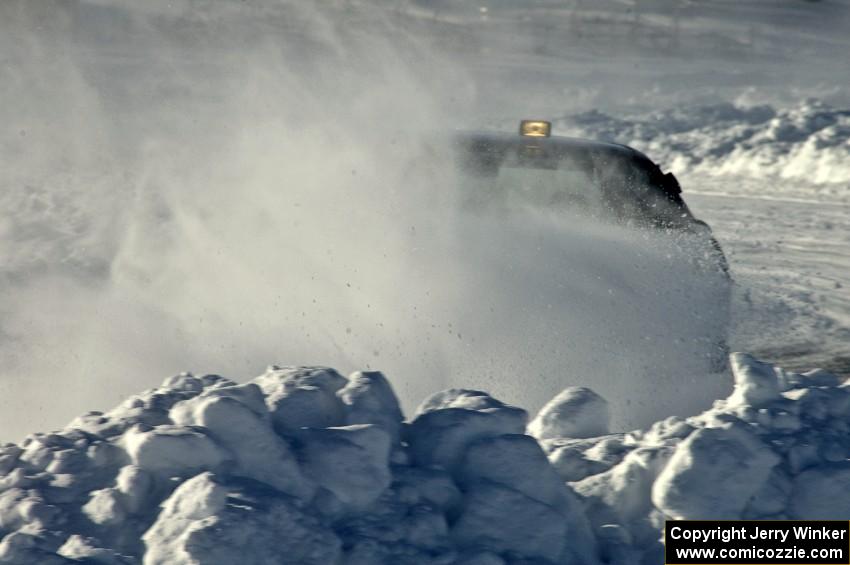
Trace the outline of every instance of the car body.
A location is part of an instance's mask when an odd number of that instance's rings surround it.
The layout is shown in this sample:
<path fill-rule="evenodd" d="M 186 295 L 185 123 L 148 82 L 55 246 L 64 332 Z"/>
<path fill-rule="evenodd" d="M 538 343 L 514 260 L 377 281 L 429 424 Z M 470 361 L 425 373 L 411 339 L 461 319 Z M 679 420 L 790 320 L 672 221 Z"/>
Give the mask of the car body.
<path fill-rule="evenodd" d="M 696 218 L 683 200 L 680 185 L 672 173 L 666 173 L 646 155 L 626 145 L 550 135 L 551 127 L 547 122 L 527 121 L 522 123 L 519 135 L 500 132 L 456 132 L 454 136 L 454 153 L 462 181 L 464 206 L 480 211 L 521 207 L 541 209 L 558 214 L 579 214 L 590 218 L 592 222 L 605 222 L 666 235 L 665 240 L 682 241 L 681 250 L 672 261 L 692 260 L 700 265 L 698 275 L 703 281 L 714 280 L 713 287 L 718 289 L 712 304 L 705 305 L 705 297 L 686 281 L 680 282 L 685 297 L 692 292 L 691 303 L 702 309 L 710 308 L 714 314 L 727 322 L 705 327 L 706 351 L 713 373 L 726 369 L 728 356 L 727 335 L 732 286 L 727 262 L 720 246 L 706 223 Z M 697 322 L 702 316 L 697 313 L 693 319 Z"/>
<path fill-rule="evenodd" d="M 545 121 L 522 121 L 519 135 L 501 132 L 457 132 L 454 138 L 457 165 L 463 176 L 478 179 L 480 187 L 464 195 L 467 206 L 486 207 L 496 205 L 522 204 L 582 213 L 598 219 L 636 227 L 686 231 L 700 234 L 707 240 L 714 251 L 712 258 L 718 270 L 729 276 L 728 264 L 720 246 L 706 223 L 694 216 L 682 198 L 682 190 L 676 177 L 670 172 L 666 173 L 646 155 L 626 145 L 550 135 L 551 126 Z"/>

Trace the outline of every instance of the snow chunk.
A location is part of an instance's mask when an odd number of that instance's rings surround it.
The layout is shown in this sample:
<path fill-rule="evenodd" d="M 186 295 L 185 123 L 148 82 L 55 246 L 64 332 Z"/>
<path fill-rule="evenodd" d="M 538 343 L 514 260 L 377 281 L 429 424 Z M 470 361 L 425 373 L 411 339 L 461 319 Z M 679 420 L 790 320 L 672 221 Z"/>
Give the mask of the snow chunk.
<path fill-rule="evenodd" d="M 175 405 L 171 411 L 171 418 L 178 424 L 204 426 L 211 436 L 235 458 L 237 474 L 264 482 L 286 493 L 306 499 L 312 498 L 315 486 L 303 476 L 287 443 L 273 431 L 267 416 L 259 387 L 255 384 L 223 387 L 206 391 L 201 395 Z"/>
<path fill-rule="evenodd" d="M 566 518 L 550 506 L 529 497 L 513 489 L 486 481 L 481 481 L 470 486 L 466 493 L 461 512 L 451 532 L 452 536 L 461 548 L 489 549 L 496 553 L 514 552 L 525 558 L 540 558 L 556 561 L 566 548 L 568 529 Z"/>
<path fill-rule="evenodd" d="M 121 468 L 116 479 L 116 489 L 123 495 L 125 505 L 130 513 L 138 513 L 145 507 L 154 488 L 152 476 L 147 472 L 139 467 L 132 465 L 128 465 Z"/>
<path fill-rule="evenodd" d="M 16 530 L 28 524 L 36 523 L 41 526 L 49 526 L 54 524 L 59 513 L 58 507 L 46 504 L 43 498 L 37 491 L 18 488 L 12 488 L 0 494 L 0 532 Z"/>
<path fill-rule="evenodd" d="M 426 505 L 402 506 L 392 495 L 385 497 L 367 513 L 349 516 L 337 522 L 344 545 L 350 548 L 346 553 L 346 565 L 353 563 L 368 565 L 375 563 L 387 563 L 432 564 L 453 563 L 454 550 L 450 542 L 446 518 L 440 511 Z"/>
<path fill-rule="evenodd" d="M 15 565 L 29 565 L 33 564 L 44 565 L 68 565 L 80 563 L 56 554 L 53 547 L 45 538 L 42 532 L 36 529 L 32 530 L 23 529 L 7 534 L 0 543 L 0 563 L 7 563 Z"/>
<path fill-rule="evenodd" d="M 743 513 L 743 519 L 765 519 L 785 513 L 789 500 L 792 484 L 786 473 L 780 466 L 775 466 L 767 480 L 749 501 Z"/>
<path fill-rule="evenodd" d="M 609 418 L 609 413 L 607 401 L 590 389 L 583 387 L 568 387 L 556 396 L 546 404 L 528 426 L 528 433 L 539 439 L 564 438 L 586 438 L 604 435 L 608 434 Z"/>
<path fill-rule="evenodd" d="M 262 484 L 247 480 L 226 483 L 210 473 L 203 473 L 185 482 L 167 499 L 157 520 L 143 536 L 147 550 L 144 557 L 144 565 L 229 565 L 236 563 L 243 565 L 262 565 L 280 561 L 284 555 L 287 562 L 303 565 L 336 563 L 340 559 L 341 544 L 338 538 L 316 518 L 299 509 L 294 500 Z"/>
<path fill-rule="evenodd" d="M 234 400 L 248 408 L 260 418 L 268 418 L 268 413 L 265 402 L 265 397 L 261 388 L 252 382 L 240 385 L 223 385 L 212 388 L 201 395 L 201 398 L 207 399 L 214 398 L 226 398 Z M 201 403 L 200 397 L 195 397 L 191 400 Z M 189 405 L 189 402 L 184 402 L 183 406 Z"/>
<path fill-rule="evenodd" d="M 458 479 L 461 485 L 468 489 L 474 489 L 481 483 L 502 485 L 545 504 L 558 512 L 566 520 L 569 532 L 571 551 L 588 559 L 596 550 L 589 524 L 583 514 L 583 508 L 574 493 L 560 478 L 535 439 L 529 436 L 514 434 L 479 439 L 469 445 L 458 473 Z"/>
<path fill-rule="evenodd" d="M 299 437 L 303 444 L 300 451 L 305 473 L 323 487 L 331 491 L 348 510 L 364 509 L 372 504 L 390 484 L 392 479 L 389 468 L 391 437 L 385 430 L 374 425 L 363 424 L 344 427 L 320 429 L 306 429 Z"/>
<path fill-rule="evenodd" d="M 587 478 L 572 484 L 575 491 L 586 499 L 586 504 L 591 522 L 596 526 L 612 523 L 628 524 L 645 519 L 652 509 L 652 501 L 650 495 L 652 485 L 669 459 L 671 451 L 669 447 L 640 447 L 627 454 L 621 462 L 605 472 Z"/>
<path fill-rule="evenodd" d="M 809 386 L 822 387 L 836 387 L 841 386 L 844 380 L 838 376 L 822 369 L 816 369 L 802 374 L 805 384 Z"/>
<path fill-rule="evenodd" d="M 454 509 L 462 498 L 462 494 L 449 474 L 436 468 L 400 466 L 393 470 L 394 482 L 393 487 L 400 501 L 411 506 L 422 504 L 428 505 L 443 511 L 450 511 Z"/>
<path fill-rule="evenodd" d="M 434 395 L 420 406 L 419 415 L 407 429 L 406 438 L 415 463 L 423 466 L 436 465 L 452 470 L 459 464 L 467 445 L 477 439 L 507 434 L 523 434 L 528 414 L 522 409 L 506 405 L 482 392 L 451 389 Z"/>
<path fill-rule="evenodd" d="M 461 485 L 471 485 L 484 480 L 504 485 L 551 506 L 561 508 L 567 504 L 567 487 L 554 470 L 537 442 L 530 436 L 513 434 L 480 439 L 470 443 L 466 450 L 458 474 Z"/>
<path fill-rule="evenodd" d="M 286 435 L 296 431 L 303 427 L 312 427 L 319 428 L 345 425 L 345 406 L 336 393 L 346 385 L 347 380 L 334 370 L 326 367 L 279 367 L 273 366 L 264 374 L 253 380 L 266 395 L 266 402 L 274 428 L 279 434 Z"/>
<path fill-rule="evenodd" d="M 503 408 L 505 405 L 485 392 L 481 391 L 464 389 L 457 389 L 451 388 L 433 394 L 424 400 L 416 410 L 416 415 L 422 415 L 437 410 L 449 408 L 458 408 L 470 410 L 486 411 Z"/>
<path fill-rule="evenodd" d="M 623 445 L 622 433 L 590 439 L 572 439 L 562 438 L 541 440 L 540 444 L 549 459 L 549 462 L 564 482 L 574 482 L 606 471 L 621 461 L 623 457 L 630 449 Z"/>
<path fill-rule="evenodd" d="M 122 436 L 121 442 L 135 466 L 166 478 L 174 475 L 191 476 L 202 470 L 215 469 L 230 457 L 208 435 L 198 428 L 183 426 L 164 425 L 148 429 L 137 423 Z"/>
<path fill-rule="evenodd" d="M 100 412 L 90 412 L 72 421 L 68 427 L 83 430 L 100 437 L 110 438 L 121 434 L 134 425 L 141 424 L 152 427 L 171 423 L 168 414 L 172 406 L 181 401 L 197 396 L 206 387 L 213 387 L 236 383 L 215 375 L 206 375 L 202 377 L 196 377 L 188 373 L 181 374 L 167 378 L 160 387 L 129 397 L 117 407 L 104 414 Z"/>
<path fill-rule="evenodd" d="M 136 565 L 137 560 L 129 556 L 123 555 L 111 549 L 107 549 L 98 547 L 99 542 L 91 538 L 87 538 L 80 535 L 71 535 L 57 552 L 58 555 L 81 562 L 94 565 Z"/>
<path fill-rule="evenodd" d="M 845 520 L 850 514 L 850 463 L 844 462 L 826 465 L 820 467 L 807 470 L 799 474 L 794 480 L 789 513 L 792 518 L 811 520 Z"/>
<path fill-rule="evenodd" d="M 350 376 L 347 385 L 337 392 L 337 396 L 341 399 L 346 408 L 345 420 L 347 424 L 374 424 L 386 430 L 395 442 L 399 437 L 403 416 L 397 398 L 385 376 L 379 372 L 356 372 Z"/>
<path fill-rule="evenodd" d="M 202 379 L 196 377 L 190 373 L 186 372 L 166 378 L 163 382 L 160 388 L 199 394 L 204 390 L 204 383 Z"/>
<path fill-rule="evenodd" d="M 94 491 L 91 494 L 89 502 L 82 508 L 83 513 L 94 523 L 103 526 L 114 526 L 123 522 L 127 514 L 122 501 L 121 496 L 114 488 L 107 488 Z"/>
<path fill-rule="evenodd" d="M 732 423 L 723 427 L 699 429 L 678 445 L 669 462 L 652 488 L 652 499 L 656 506 L 667 515 L 676 519 L 738 519 L 747 502 L 762 486 L 780 459 L 744 423 Z"/>
<path fill-rule="evenodd" d="M 734 389 L 727 401 L 729 406 L 744 406 L 748 405 L 757 408 L 780 398 L 780 387 L 776 372 L 773 366 L 756 360 L 750 355 L 741 353 L 734 353 L 729 356 L 735 382 Z"/>
<path fill-rule="evenodd" d="M 8 444 L 0 447 L 0 475 L 5 475 L 12 471 L 18 463 L 20 455 L 23 453 L 23 449 L 16 445 L 12 444 Z"/>

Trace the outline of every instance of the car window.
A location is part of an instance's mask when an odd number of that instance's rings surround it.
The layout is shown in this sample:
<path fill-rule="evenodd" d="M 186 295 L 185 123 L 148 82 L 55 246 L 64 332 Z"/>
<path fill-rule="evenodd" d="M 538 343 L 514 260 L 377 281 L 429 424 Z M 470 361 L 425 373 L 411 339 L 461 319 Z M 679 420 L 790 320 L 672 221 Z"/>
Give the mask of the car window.
<path fill-rule="evenodd" d="M 578 167 L 568 160 L 560 160 L 555 168 L 534 168 L 515 163 L 507 162 L 500 167 L 494 179 L 494 189 L 503 195 L 505 203 L 509 206 L 520 206 L 527 205 L 570 210 L 594 216 L 604 213 L 604 203 L 600 187 L 588 170 Z"/>

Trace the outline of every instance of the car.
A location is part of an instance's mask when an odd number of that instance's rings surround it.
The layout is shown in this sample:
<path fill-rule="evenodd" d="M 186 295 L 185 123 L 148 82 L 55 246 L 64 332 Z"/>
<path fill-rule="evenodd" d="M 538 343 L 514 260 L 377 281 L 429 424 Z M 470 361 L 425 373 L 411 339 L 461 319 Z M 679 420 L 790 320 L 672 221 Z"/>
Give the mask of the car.
<path fill-rule="evenodd" d="M 472 188 L 465 196 L 466 204 L 483 206 L 523 204 L 575 212 L 628 225 L 665 229 L 688 230 L 705 234 L 716 250 L 717 268 L 728 274 L 728 265 L 721 249 L 707 224 L 694 216 L 682 198 L 682 189 L 673 173 L 666 173 L 646 155 L 626 145 L 551 135 L 551 122 L 538 120 L 522 120 L 519 135 L 497 132 L 458 132 L 455 136 L 456 152 L 459 169 L 464 177 L 475 179 L 478 188 Z"/>
<path fill-rule="evenodd" d="M 453 152 L 463 189 L 462 200 L 464 207 L 480 211 L 528 207 L 566 214 L 578 214 L 600 222 L 608 222 L 634 228 L 661 231 L 672 235 L 687 234 L 683 239 L 698 241 L 689 253 L 697 255 L 702 268 L 729 284 L 723 303 L 715 305 L 718 310 L 729 312 L 731 300 L 731 279 L 726 257 L 708 225 L 694 216 L 682 197 L 682 190 L 675 175 L 664 171 L 646 155 L 626 145 L 552 135 L 552 123 L 542 120 L 522 120 L 518 133 L 471 131 L 455 132 Z M 715 338 L 711 354 L 713 368 L 719 372 L 726 367 L 728 355 L 726 333 Z"/>
<path fill-rule="evenodd" d="M 595 218 L 638 227 L 672 230 L 682 230 L 702 234 L 714 250 L 713 259 L 718 270 L 729 276 L 728 264 L 722 249 L 706 223 L 694 216 L 682 198 L 682 190 L 676 177 L 670 172 L 666 173 L 646 155 L 626 145 L 551 135 L 551 122 L 539 120 L 522 120 L 518 135 L 501 132 L 459 132 L 455 134 L 455 153 L 459 170 L 464 177 L 476 181 L 466 184 L 468 191 L 464 196 L 465 206 L 480 207 L 527 205 L 580 213 Z"/>

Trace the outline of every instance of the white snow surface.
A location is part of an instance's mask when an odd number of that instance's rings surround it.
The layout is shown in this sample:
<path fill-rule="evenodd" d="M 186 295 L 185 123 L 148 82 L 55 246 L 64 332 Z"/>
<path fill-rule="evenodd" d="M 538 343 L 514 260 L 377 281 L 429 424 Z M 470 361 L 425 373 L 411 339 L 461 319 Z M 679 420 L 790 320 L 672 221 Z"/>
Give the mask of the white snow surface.
<path fill-rule="evenodd" d="M 671 417 L 630 433 L 607 434 L 608 404 L 588 388 L 569 388 L 546 405 L 527 428 L 528 414 L 481 391 L 452 389 L 431 395 L 406 422 L 388 380 L 378 372 L 355 373 L 348 379 L 325 367 L 272 367 L 252 382 L 241 385 L 220 376 L 180 374 L 106 412 L 89 412 L 58 432 L 32 434 L 19 444 L 0 447 L 0 563 L 226 565 L 234 563 L 349 564 L 460 563 L 617 564 L 662 562 L 661 532 L 664 518 L 737 519 L 842 519 L 850 512 L 850 433 L 850 387 L 843 379 L 821 370 L 793 374 L 737 352 L 730 357 L 736 389 L 704 413 L 686 418 Z"/>
<path fill-rule="evenodd" d="M 669 109 L 614 117 L 597 110 L 592 110 L 558 120 L 555 127 L 577 136 L 625 143 L 643 151 L 676 172 L 700 173 L 717 176 L 729 175 L 774 179 L 790 179 L 810 183 L 830 185 L 821 189 L 845 196 L 850 180 L 850 109 L 832 106 L 817 99 L 807 99 L 793 106 L 777 108 L 771 105 L 733 102 Z"/>

